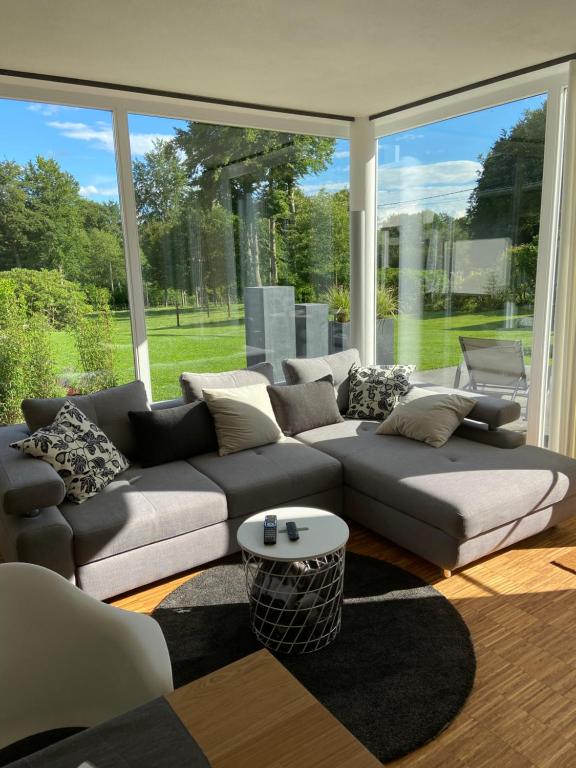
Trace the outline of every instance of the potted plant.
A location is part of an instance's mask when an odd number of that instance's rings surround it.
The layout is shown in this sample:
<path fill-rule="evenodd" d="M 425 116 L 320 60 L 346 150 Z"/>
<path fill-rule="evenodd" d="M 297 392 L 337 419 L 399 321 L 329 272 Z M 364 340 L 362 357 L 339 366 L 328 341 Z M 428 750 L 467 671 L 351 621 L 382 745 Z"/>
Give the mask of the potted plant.
<path fill-rule="evenodd" d="M 395 360 L 394 347 L 394 338 L 395 318 L 397 314 L 398 306 L 397 298 L 395 293 L 390 287 L 382 287 L 377 290 L 376 299 L 376 364 L 393 364 Z"/>
<path fill-rule="evenodd" d="M 394 362 L 394 320 L 398 307 L 396 295 L 392 288 L 385 287 L 378 289 L 376 297 L 376 363 L 381 364 L 388 364 Z M 343 350 L 350 346 L 350 290 L 343 286 L 332 286 L 323 297 L 328 306 L 333 317 L 329 324 L 329 348 L 331 353 Z"/>
<path fill-rule="evenodd" d="M 329 353 L 333 353 L 346 349 L 350 346 L 350 293 L 348 288 L 336 285 L 330 287 L 323 298 L 328 305 L 331 314 L 333 319 L 329 321 Z"/>

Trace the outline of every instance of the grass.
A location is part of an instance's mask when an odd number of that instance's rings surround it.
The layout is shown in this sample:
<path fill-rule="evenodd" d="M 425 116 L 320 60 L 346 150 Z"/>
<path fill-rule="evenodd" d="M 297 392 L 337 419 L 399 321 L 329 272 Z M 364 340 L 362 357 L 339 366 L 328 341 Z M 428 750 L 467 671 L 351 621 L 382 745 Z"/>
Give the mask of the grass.
<path fill-rule="evenodd" d="M 226 307 L 211 309 L 209 315 L 205 310 L 191 309 L 180 310 L 180 327 L 177 326 L 175 308 L 156 308 L 147 311 L 147 327 L 152 376 L 153 396 L 155 400 L 168 399 L 180 395 L 178 379 L 180 373 L 187 370 L 200 372 L 229 370 L 246 366 L 244 323 L 242 305 L 234 305 L 229 319 Z M 447 316 L 442 313 L 427 313 L 423 319 L 407 315 L 400 315 L 396 324 L 396 348 L 400 344 L 402 354 L 398 362 L 415 363 L 420 371 L 457 365 L 460 361 L 459 334 L 496 338 L 522 339 L 528 363 L 532 337 L 532 329 L 505 329 L 503 312 L 493 311 Z M 128 311 L 114 312 L 114 346 L 119 383 L 133 380 L 134 373 L 130 318 Z M 65 331 L 53 332 L 53 345 L 57 371 L 78 370 L 79 364 L 72 334 Z"/>

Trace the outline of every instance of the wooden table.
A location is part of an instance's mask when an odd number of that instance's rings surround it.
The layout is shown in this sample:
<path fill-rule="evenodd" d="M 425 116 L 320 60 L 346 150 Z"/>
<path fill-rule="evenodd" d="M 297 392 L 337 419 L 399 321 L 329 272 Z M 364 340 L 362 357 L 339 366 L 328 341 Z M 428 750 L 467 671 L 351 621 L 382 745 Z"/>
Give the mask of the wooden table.
<path fill-rule="evenodd" d="M 375 768 L 382 764 L 266 650 L 262 650 L 187 685 L 165 697 L 204 752 L 214 768 L 351 768 Z"/>

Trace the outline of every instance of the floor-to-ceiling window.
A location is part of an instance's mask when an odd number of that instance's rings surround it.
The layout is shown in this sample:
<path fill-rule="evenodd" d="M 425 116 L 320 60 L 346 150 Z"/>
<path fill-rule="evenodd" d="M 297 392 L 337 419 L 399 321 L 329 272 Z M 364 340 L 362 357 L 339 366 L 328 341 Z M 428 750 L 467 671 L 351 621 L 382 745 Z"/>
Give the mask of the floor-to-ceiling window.
<path fill-rule="evenodd" d="M 21 420 L 20 405 L 22 398 L 85 393 L 134 379 L 133 354 L 111 112 L 46 103 L 0 99 L 0 423 Z"/>
<path fill-rule="evenodd" d="M 531 368 L 539 243 L 547 103 L 547 95 L 538 95 L 385 136 L 378 141 L 377 218 L 377 362 L 397 361 L 417 364 L 416 379 L 441 385 L 465 387 L 518 399 L 524 412 L 516 428 L 524 429 Z"/>
<path fill-rule="evenodd" d="M 153 396 L 158 400 L 179 395 L 178 375 L 184 371 L 222 371 L 266 361 L 273 363 L 275 379 L 282 380 L 282 358 L 322 355 L 348 346 L 350 325 L 348 141 L 329 138 L 131 114 L 129 122 L 146 313 L 146 322 Z"/>

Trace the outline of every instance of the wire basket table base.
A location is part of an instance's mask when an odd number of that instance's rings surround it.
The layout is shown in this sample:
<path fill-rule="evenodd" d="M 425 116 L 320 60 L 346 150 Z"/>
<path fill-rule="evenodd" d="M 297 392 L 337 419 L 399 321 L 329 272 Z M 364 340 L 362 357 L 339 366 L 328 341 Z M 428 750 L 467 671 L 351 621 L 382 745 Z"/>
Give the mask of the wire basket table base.
<path fill-rule="evenodd" d="M 340 631 L 345 557 L 345 546 L 331 553 L 302 561 L 277 561 L 257 556 L 244 550 L 243 557 L 252 628 L 255 635 L 264 646 L 275 652 L 290 654 L 300 654 L 313 652 L 327 646 Z"/>

